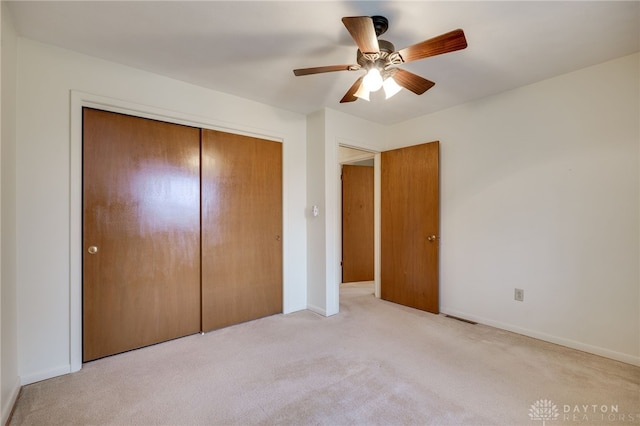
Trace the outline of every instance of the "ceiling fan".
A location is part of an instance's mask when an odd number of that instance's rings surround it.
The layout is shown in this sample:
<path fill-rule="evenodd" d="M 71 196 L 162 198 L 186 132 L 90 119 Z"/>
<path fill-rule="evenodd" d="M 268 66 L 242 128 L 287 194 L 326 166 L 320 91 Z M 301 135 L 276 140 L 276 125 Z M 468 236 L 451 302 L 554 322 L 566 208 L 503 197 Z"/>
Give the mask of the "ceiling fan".
<path fill-rule="evenodd" d="M 400 91 L 403 87 L 418 95 L 433 87 L 435 83 L 408 71 L 398 68 L 399 65 L 433 56 L 463 49 L 467 47 L 467 43 L 463 30 L 458 29 L 396 51 L 394 45 L 387 41 L 377 38 L 388 30 L 388 20 L 382 16 L 360 16 L 356 17 L 345 17 L 341 20 L 358 46 L 357 57 L 357 64 L 335 65 L 298 69 L 293 71 L 296 76 L 300 76 L 337 71 L 353 71 L 366 70 L 366 74 L 357 79 L 339 103 L 352 102 L 359 98 L 369 100 L 369 93 L 384 88 L 387 99 Z"/>

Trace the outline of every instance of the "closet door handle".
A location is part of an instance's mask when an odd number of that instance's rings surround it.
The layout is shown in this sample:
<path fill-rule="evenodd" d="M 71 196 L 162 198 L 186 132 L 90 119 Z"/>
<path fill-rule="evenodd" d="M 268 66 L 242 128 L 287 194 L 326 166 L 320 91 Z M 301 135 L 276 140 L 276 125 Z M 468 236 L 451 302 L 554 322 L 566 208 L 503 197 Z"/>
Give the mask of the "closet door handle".
<path fill-rule="evenodd" d="M 96 246 L 90 246 L 87 251 L 88 251 L 88 253 L 93 255 L 97 253 L 98 251 L 98 247 Z"/>

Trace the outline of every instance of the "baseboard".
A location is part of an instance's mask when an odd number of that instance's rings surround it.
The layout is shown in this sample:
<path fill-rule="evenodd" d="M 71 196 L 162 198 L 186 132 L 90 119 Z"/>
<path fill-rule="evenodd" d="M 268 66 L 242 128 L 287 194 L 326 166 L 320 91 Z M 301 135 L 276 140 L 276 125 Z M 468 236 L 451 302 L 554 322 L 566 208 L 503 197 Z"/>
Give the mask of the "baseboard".
<path fill-rule="evenodd" d="M 328 316 L 326 310 L 313 305 L 309 305 L 311 304 L 307 305 L 307 309 L 326 317 Z"/>
<path fill-rule="evenodd" d="M 283 314 L 289 314 L 305 310 L 308 308 L 305 306 L 296 306 L 294 307 L 288 307 L 287 309 L 283 309 Z"/>
<path fill-rule="evenodd" d="M 587 344 L 569 339 L 515 326 L 497 321 L 492 320 L 457 310 L 441 307 L 441 313 L 450 315 L 474 321 L 489 326 L 534 338 L 585 352 L 619 361 L 640 367 L 640 356 L 636 356 L 615 351 Z"/>
<path fill-rule="evenodd" d="M 2 418 L 2 425 L 6 425 L 8 422 L 12 413 L 15 404 L 19 395 L 21 387 L 20 384 L 20 379 L 17 377 L 15 383 L 11 390 L 11 394 L 6 403 L 2 407 L 1 420 Z"/>
<path fill-rule="evenodd" d="M 44 380 L 70 373 L 71 371 L 71 367 L 68 363 L 67 365 L 61 366 L 54 368 L 40 371 L 35 373 L 20 377 L 20 384 L 23 386 Z"/>

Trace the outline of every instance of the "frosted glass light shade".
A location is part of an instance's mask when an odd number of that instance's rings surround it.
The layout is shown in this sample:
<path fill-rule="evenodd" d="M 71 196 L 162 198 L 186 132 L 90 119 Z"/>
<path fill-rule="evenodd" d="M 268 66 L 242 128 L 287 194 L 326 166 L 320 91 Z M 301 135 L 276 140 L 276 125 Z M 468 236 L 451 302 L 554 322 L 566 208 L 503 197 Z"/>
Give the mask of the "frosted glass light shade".
<path fill-rule="evenodd" d="M 383 80 L 379 70 L 376 68 L 371 68 L 366 75 L 363 80 L 363 86 L 370 92 L 374 92 L 380 89 L 383 84 Z"/>
<path fill-rule="evenodd" d="M 400 85 L 399 86 L 391 76 L 384 81 L 383 86 L 386 98 L 384 99 L 388 99 L 398 93 L 402 88 Z"/>
<path fill-rule="evenodd" d="M 357 91 L 353 95 L 361 99 L 368 101 L 370 100 L 369 97 L 370 92 L 366 89 L 364 84 L 361 84 Z"/>

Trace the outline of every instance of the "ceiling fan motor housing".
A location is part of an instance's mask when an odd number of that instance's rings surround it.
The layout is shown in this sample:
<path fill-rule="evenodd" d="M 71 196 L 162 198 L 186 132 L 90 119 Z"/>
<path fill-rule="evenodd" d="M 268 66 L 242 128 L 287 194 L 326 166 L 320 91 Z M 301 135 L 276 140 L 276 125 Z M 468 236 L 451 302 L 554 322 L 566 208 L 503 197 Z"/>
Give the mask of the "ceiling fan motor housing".
<path fill-rule="evenodd" d="M 376 55 L 374 60 L 370 55 L 364 55 L 359 49 L 357 52 L 357 63 L 363 68 L 367 69 L 374 65 L 381 69 L 383 69 L 387 64 L 387 58 L 391 53 L 395 52 L 395 48 L 393 44 L 385 40 L 378 40 L 379 48 L 379 54 Z"/>
<path fill-rule="evenodd" d="M 388 20 L 387 18 L 383 16 L 375 15 L 376 16 L 371 16 L 377 37 L 378 37 L 386 32 L 388 28 Z"/>

